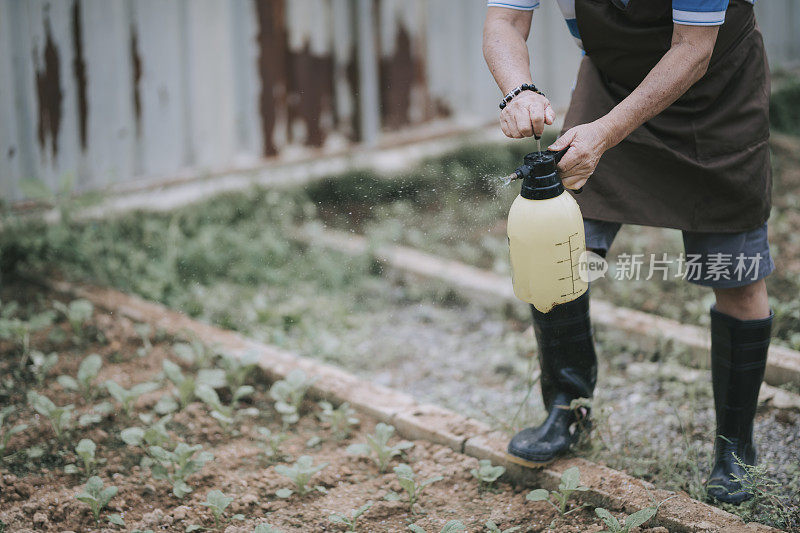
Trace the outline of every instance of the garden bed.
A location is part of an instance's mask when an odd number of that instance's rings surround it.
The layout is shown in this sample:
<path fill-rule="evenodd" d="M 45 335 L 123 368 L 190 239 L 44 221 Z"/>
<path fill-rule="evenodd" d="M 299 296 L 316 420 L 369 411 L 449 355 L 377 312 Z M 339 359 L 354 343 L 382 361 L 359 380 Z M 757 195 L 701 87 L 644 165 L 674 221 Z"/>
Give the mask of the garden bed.
<path fill-rule="evenodd" d="M 389 460 L 383 474 L 370 458 L 345 451 L 377 431 L 375 420 L 363 413 L 351 413 L 341 435 L 319 405 L 305 398 L 296 422 L 279 413 L 270 392 L 278 389 L 255 364 L 235 366 L 202 344 L 179 341 L 121 316 L 97 311 L 87 315 L 85 301 L 70 308 L 70 324 L 57 312 L 48 313 L 55 323 L 34 330 L 28 348 L 35 365 L 16 366 L 25 347 L 8 342 L 0 344 L 3 383 L 2 404 L 15 407 L 6 417 L 1 432 L 23 423 L 28 426 L 12 436 L 4 452 L 0 482 L 0 519 L 6 531 L 66 531 L 124 530 L 183 531 L 194 524 L 207 530 L 251 532 L 258 523 L 268 523 L 278 531 L 341 531 L 345 527 L 332 523 L 329 516 L 373 503 L 357 522 L 359 531 L 403 531 L 411 523 L 427 531 L 440 531 L 446 523 L 457 520 L 471 531 L 484 531 L 490 519 L 503 529 L 519 525 L 521 531 L 542 531 L 552 523 L 557 531 L 599 531 L 602 524 L 590 505 L 582 509 L 579 498 L 571 497 L 565 510 L 573 512 L 561 519 L 548 503 L 525 500 L 530 489 L 517 488 L 504 481 L 479 482 L 470 471 L 479 467 L 477 460 L 438 444 L 419 440 L 404 444 L 402 454 Z M 147 437 L 168 451 L 179 443 L 203 446 L 191 457 L 201 463 L 202 454 L 214 454 L 182 481 L 157 479 L 164 454 L 143 444 L 132 445 L 132 429 L 151 428 Z M 58 298 L 19 285 L 12 293 L 23 302 L 41 301 L 3 318 L 35 326 Z M 412 510 L 407 502 L 384 498 L 391 493 L 404 493 L 393 467 L 408 463 L 419 481 L 434 478 Z M 183 409 L 173 406 L 177 367 L 184 378 L 210 384 L 218 392 L 221 406 L 199 400 L 200 389 L 188 393 Z M 89 476 L 98 476 L 105 488 L 115 486 L 117 491 L 95 520 L 88 504 L 75 498 L 87 488 Z M 328 465 L 310 478 L 308 495 L 298 495 L 298 487 L 280 472 L 282 467 L 296 465 L 301 456 L 308 456 L 313 466 Z M 52 423 L 30 391 L 46 396 L 57 406 L 74 405 L 71 417 L 56 419 L 62 437 L 56 439 Z M 108 381 L 130 390 L 144 383 L 155 384 L 124 410 Z M 205 502 L 218 503 L 226 499 L 208 494 L 217 489 L 231 500 L 217 524 Z M 75 450 L 82 438 L 96 444 L 88 468 Z M 286 437 L 273 454 L 260 427 Z M 88 370 L 87 354 L 99 354 L 102 364 L 96 372 Z M 231 394 L 240 384 L 254 389 L 233 404 Z M 62 375 L 79 379 L 79 391 L 74 391 Z M 57 360 L 42 364 L 41 354 L 58 353 Z M 8 289 L 2 296 L 5 310 L 12 306 Z M 395 435 L 388 441 L 393 447 L 403 442 Z M 164 375 L 164 360 L 176 364 Z M 281 491 L 291 488 L 296 492 L 285 498 Z M 234 405 L 234 414 L 223 410 Z"/>

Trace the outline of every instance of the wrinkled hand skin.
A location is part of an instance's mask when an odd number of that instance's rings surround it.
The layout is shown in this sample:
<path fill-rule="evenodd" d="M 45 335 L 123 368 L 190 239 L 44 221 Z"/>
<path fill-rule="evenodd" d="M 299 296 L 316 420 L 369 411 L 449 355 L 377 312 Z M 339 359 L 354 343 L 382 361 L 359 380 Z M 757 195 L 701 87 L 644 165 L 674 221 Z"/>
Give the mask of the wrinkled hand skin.
<path fill-rule="evenodd" d="M 549 147 L 550 150 L 559 151 L 569 146 L 569 150 L 565 154 L 558 165 L 561 175 L 563 185 L 569 189 L 578 189 L 584 186 L 594 171 L 603 153 L 611 146 L 609 131 L 601 122 L 594 122 L 575 126 L 567 131 Z"/>
<path fill-rule="evenodd" d="M 524 91 L 514 97 L 501 112 L 501 128 L 504 134 L 510 138 L 541 137 L 545 125 L 551 125 L 555 118 L 555 114 L 547 98 L 532 91 Z"/>

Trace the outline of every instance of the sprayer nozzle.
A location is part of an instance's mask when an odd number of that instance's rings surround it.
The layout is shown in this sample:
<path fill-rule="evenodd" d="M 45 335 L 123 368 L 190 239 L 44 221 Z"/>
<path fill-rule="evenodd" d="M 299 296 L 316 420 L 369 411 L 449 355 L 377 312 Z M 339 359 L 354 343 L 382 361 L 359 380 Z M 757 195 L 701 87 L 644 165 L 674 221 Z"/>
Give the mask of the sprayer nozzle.
<path fill-rule="evenodd" d="M 517 171 L 515 171 L 515 172 L 507 176 L 502 177 L 500 178 L 504 185 L 508 185 L 514 180 L 522 178 L 522 175 Z"/>

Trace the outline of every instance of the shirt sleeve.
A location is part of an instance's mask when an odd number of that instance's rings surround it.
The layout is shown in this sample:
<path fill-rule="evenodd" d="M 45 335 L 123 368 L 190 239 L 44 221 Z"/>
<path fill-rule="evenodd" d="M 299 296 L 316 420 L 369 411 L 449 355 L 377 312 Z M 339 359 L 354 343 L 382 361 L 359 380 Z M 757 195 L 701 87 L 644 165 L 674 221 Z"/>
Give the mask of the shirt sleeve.
<path fill-rule="evenodd" d="M 712 26 L 724 24 L 725 14 L 730 0 L 672 0 L 673 23 L 677 24 L 703 26 Z"/>
<path fill-rule="evenodd" d="M 539 7 L 539 0 L 488 0 L 487 5 L 490 7 L 501 7 L 529 11 Z"/>

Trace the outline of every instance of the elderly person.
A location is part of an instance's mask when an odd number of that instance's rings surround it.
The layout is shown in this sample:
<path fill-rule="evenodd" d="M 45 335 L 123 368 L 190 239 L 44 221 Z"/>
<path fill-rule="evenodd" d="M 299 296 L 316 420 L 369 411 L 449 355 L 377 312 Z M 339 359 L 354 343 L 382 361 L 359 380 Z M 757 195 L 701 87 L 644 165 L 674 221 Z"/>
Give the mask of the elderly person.
<path fill-rule="evenodd" d="M 768 111 L 769 77 L 763 42 L 754 17 L 752 1 L 740 0 L 557 0 L 570 32 L 584 52 L 562 135 L 548 148 L 556 150 L 568 149 L 558 166 L 566 188 L 584 190 L 576 199 L 583 212 L 587 247 L 604 256 L 623 223 L 681 229 L 686 255 L 697 260 L 688 281 L 712 288 L 717 302 L 710 308 L 712 377 L 716 418 L 714 461 L 708 483 L 709 496 L 723 502 L 739 503 L 751 497 L 732 477 L 745 475 L 735 456 L 751 466 L 757 460 L 752 434 L 759 389 L 764 375 L 772 321 L 764 279 L 774 268 L 766 238 L 771 188 Z M 589 409 L 569 409 L 573 399 L 592 397 L 597 366 L 586 294 L 545 314 L 532 309 L 541 367 L 541 388 L 548 416 L 542 425 L 522 430 L 509 442 L 508 451 L 515 461 L 532 467 L 547 463 L 568 450 L 589 423 Z M 484 55 L 495 80 L 505 95 L 500 115 L 502 131 L 511 138 L 539 137 L 556 116 L 547 98 L 534 86 L 526 44 L 536 0 L 490 0 L 484 28 Z"/>

